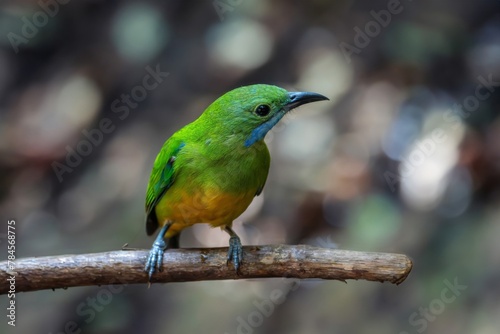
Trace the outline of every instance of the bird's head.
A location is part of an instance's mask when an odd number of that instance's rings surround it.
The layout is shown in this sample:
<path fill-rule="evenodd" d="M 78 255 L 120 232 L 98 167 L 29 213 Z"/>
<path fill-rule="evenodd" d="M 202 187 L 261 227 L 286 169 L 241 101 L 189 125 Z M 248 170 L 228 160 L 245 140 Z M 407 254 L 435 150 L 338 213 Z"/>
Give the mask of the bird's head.
<path fill-rule="evenodd" d="M 211 104 L 203 114 L 203 118 L 210 123 L 212 127 L 231 133 L 239 133 L 244 135 L 245 139 L 245 146 L 248 147 L 263 139 L 268 131 L 272 129 L 287 112 L 304 104 L 317 101 L 328 100 L 325 96 L 316 93 L 308 92 L 289 92 L 282 88 L 273 85 L 257 84 L 258 85 L 243 86 L 228 92 Z"/>

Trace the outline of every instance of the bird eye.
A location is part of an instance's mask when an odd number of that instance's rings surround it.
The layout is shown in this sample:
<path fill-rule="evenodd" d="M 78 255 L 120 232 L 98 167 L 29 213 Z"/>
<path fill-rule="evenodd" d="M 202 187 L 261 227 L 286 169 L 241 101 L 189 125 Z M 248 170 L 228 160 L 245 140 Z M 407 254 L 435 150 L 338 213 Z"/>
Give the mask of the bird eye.
<path fill-rule="evenodd" d="M 271 109 L 270 108 L 268 105 L 260 105 L 255 109 L 255 113 L 259 116 L 267 116 L 269 114 Z"/>

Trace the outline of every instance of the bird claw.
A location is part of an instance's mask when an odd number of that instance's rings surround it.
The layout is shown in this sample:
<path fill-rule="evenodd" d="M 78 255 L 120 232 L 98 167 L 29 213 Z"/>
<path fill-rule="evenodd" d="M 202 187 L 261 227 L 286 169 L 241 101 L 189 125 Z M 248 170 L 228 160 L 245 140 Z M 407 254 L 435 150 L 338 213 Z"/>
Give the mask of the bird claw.
<path fill-rule="evenodd" d="M 148 273 L 149 278 L 148 281 L 150 282 L 153 274 L 156 270 L 161 272 L 162 267 L 164 250 L 166 249 L 166 244 L 164 240 L 158 240 L 154 242 L 154 243 L 151 249 L 145 265 L 144 271 Z"/>
<path fill-rule="evenodd" d="M 227 263 L 231 262 L 232 261 L 235 268 L 235 271 L 238 272 L 239 266 L 242 261 L 242 246 L 240 238 L 237 236 L 231 236 L 229 240 L 229 247 L 227 257 Z"/>

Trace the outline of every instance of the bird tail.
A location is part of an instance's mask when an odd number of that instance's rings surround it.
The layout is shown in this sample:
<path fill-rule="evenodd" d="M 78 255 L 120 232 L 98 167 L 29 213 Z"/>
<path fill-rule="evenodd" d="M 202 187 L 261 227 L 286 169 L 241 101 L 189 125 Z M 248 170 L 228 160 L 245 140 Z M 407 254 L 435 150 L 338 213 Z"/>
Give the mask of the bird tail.
<path fill-rule="evenodd" d="M 146 220 L 146 231 L 148 236 L 152 235 L 157 229 L 159 225 L 158 222 L 158 221 L 155 213 L 153 209 L 150 213 L 148 213 Z"/>
<path fill-rule="evenodd" d="M 155 233 L 159 226 L 157 218 L 155 213 L 153 212 L 152 212 L 148 214 L 146 221 L 146 229 L 147 235 L 151 235 Z M 179 233 L 168 239 L 167 246 L 168 249 L 175 249 L 179 248 L 180 232 Z"/>
<path fill-rule="evenodd" d="M 179 233 L 168 239 L 167 246 L 168 249 L 175 249 L 179 248 L 180 232 Z"/>

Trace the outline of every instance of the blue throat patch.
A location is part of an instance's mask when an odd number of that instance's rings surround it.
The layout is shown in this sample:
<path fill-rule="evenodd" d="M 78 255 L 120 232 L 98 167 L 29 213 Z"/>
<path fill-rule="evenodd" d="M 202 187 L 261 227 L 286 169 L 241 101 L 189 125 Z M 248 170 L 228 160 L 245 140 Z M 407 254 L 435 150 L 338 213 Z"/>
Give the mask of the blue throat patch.
<path fill-rule="evenodd" d="M 252 131 L 252 132 L 245 142 L 245 147 L 249 147 L 255 143 L 263 139 L 266 135 L 280 120 L 285 114 L 287 112 L 283 111 L 281 111 L 277 113 L 271 118 L 266 122 L 260 125 Z"/>

